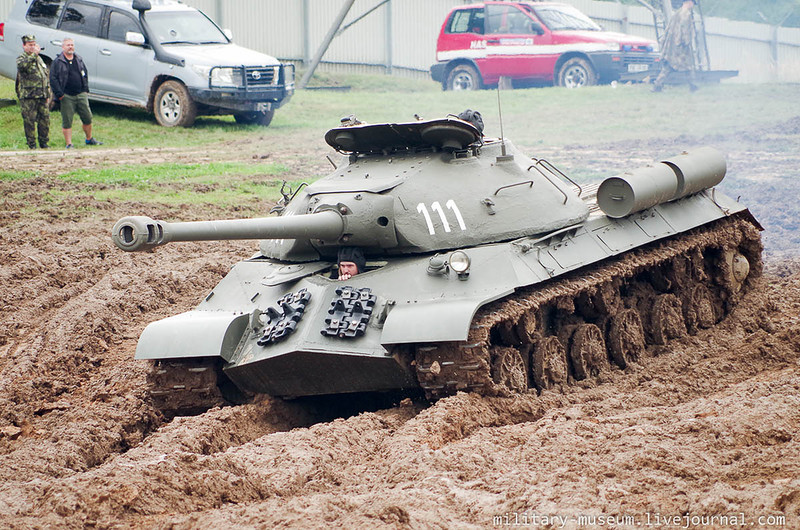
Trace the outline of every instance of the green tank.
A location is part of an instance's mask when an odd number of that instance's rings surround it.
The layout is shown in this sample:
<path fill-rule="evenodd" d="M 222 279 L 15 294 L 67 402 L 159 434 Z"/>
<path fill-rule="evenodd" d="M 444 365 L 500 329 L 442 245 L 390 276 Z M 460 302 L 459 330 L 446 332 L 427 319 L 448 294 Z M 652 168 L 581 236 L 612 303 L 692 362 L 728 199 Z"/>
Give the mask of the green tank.
<path fill-rule="evenodd" d="M 548 161 L 524 156 L 509 140 L 484 138 L 481 123 L 451 117 L 400 123 L 342 125 L 327 132 L 324 140 L 343 156 L 335 171 L 283 200 L 277 216 L 255 219 L 169 223 L 142 217 L 125 217 L 112 228 L 113 242 L 125 251 L 147 250 L 169 242 L 228 239 L 261 239 L 257 256 L 239 262 L 194 310 L 149 324 L 138 342 L 135 358 L 152 360 L 151 393 L 161 408 L 176 412 L 213 405 L 257 392 L 284 397 L 419 389 L 431 400 L 463 390 L 496 395 L 573 384 L 634 363 L 655 346 L 711 326 L 723 319 L 761 273 L 760 225 L 745 207 L 715 188 L 727 171 L 723 154 L 707 146 L 589 185 L 578 185 Z M 365 270 L 345 281 L 337 280 L 337 254 L 342 247 L 361 249 L 366 257 Z"/>

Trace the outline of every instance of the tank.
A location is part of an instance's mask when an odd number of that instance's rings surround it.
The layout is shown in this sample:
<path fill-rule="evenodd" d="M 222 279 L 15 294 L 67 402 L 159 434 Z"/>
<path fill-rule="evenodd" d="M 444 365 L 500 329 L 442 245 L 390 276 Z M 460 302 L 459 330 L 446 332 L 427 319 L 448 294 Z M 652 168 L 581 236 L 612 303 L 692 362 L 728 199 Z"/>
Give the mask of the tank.
<path fill-rule="evenodd" d="M 342 158 L 333 173 L 289 195 L 277 206 L 278 215 L 257 219 L 167 222 L 141 217 L 124 217 L 111 229 L 114 243 L 125 251 L 148 250 L 172 242 L 239 238 L 260 240 L 258 254 L 237 264 L 194 310 L 148 324 L 138 342 L 135 357 L 152 361 L 151 394 L 160 407 L 173 413 L 243 399 L 256 393 L 287 397 L 421 389 L 432 400 L 464 390 L 496 395 L 581 384 L 633 363 L 670 341 L 713 326 L 725 317 L 761 274 L 760 224 L 743 205 L 715 189 L 726 173 L 725 157 L 714 148 L 704 147 L 610 177 L 600 183 L 578 185 L 548 160 L 526 157 L 509 140 L 484 138 L 481 121 L 448 118 L 377 124 L 352 123 L 329 130 L 324 139 Z M 360 273 L 342 282 L 337 277 L 337 255 L 342 247 L 361 248 L 367 260 Z"/>

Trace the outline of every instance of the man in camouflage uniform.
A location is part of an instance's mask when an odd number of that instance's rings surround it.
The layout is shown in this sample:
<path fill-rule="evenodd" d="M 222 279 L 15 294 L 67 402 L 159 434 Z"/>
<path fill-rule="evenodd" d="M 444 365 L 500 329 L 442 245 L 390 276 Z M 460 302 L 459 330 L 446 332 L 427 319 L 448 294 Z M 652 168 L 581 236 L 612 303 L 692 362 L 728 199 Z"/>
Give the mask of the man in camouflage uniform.
<path fill-rule="evenodd" d="M 20 104 L 27 144 L 30 149 L 34 149 L 36 145 L 36 129 L 38 125 L 38 139 L 40 148 L 48 148 L 50 123 L 49 118 L 48 100 L 50 92 L 49 75 L 47 68 L 39 54 L 40 48 L 34 35 L 23 35 L 22 40 L 24 53 L 17 58 L 17 68 L 16 91 Z"/>
<path fill-rule="evenodd" d="M 696 2 L 695 0 L 685 0 L 682 5 L 674 14 L 670 20 L 662 39 L 661 46 L 661 70 L 654 82 L 653 91 L 660 92 L 666 79 L 674 71 L 684 71 L 688 72 L 690 91 L 698 90 L 695 84 L 695 65 L 693 51 L 693 44 L 695 37 L 695 29 L 692 14 L 692 10 Z"/>

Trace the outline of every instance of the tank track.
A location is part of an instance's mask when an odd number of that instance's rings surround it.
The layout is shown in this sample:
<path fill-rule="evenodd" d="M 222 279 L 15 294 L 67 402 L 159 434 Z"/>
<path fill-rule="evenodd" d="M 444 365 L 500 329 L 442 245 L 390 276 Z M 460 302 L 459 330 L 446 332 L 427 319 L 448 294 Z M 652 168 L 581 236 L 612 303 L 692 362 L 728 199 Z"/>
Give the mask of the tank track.
<path fill-rule="evenodd" d="M 610 370 L 612 363 L 621 368 L 636 361 L 650 349 L 717 323 L 729 313 L 747 290 L 751 288 L 762 273 L 760 233 L 748 213 L 744 212 L 635 250 L 542 284 L 520 289 L 516 293 L 482 307 L 474 317 L 467 341 L 417 345 L 414 363 L 418 381 L 429 399 L 436 399 L 462 391 L 473 391 L 486 395 L 506 395 L 536 387 L 538 391 L 591 380 Z"/>
<path fill-rule="evenodd" d="M 192 415 L 201 413 L 213 407 L 223 405 L 226 401 L 218 384 L 220 367 L 218 358 L 198 358 L 196 359 L 178 359 L 174 361 L 164 360 L 153 361 L 151 368 L 147 376 L 147 382 L 152 405 L 168 417 L 173 417 L 179 415 Z"/>

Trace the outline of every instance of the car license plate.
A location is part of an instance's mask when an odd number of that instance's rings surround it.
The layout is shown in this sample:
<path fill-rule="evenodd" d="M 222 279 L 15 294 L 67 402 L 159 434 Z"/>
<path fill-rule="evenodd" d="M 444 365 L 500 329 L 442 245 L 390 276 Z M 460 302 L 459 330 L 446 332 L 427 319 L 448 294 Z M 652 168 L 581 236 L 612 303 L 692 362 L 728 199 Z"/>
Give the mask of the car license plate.
<path fill-rule="evenodd" d="M 630 73 L 647 71 L 649 69 L 649 65 L 647 64 L 629 64 L 628 67 L 628 72 Z"/>

